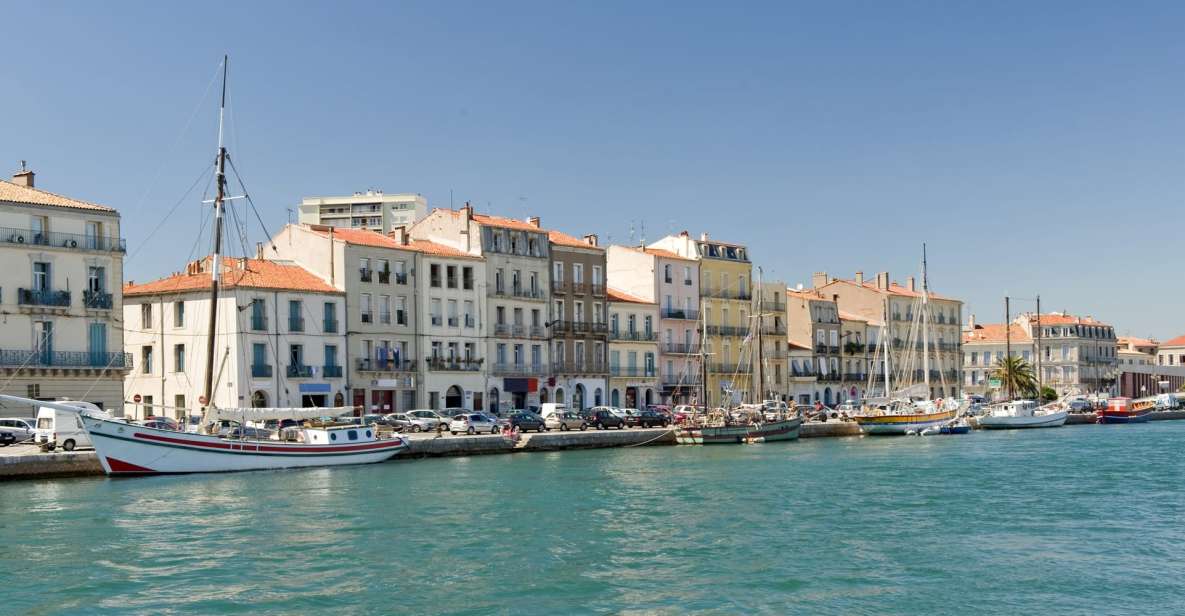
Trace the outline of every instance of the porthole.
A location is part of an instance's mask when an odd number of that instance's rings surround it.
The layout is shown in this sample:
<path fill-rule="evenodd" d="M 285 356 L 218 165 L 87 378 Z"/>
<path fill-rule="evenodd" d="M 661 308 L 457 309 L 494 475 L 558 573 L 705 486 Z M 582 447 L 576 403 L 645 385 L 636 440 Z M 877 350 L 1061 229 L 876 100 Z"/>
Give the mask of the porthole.
<path fill-rule="evenodd" d="M 337 438 L 337 434 L 335 433 L 331 433 L 330 435 L 330 439 L 332 440 L 336 440 Z"/>
<path fill-rule="evenodd" d="M 368 429 L 367 431 L 366 429 L 365 436 L 368 438 L 372 438 L 372 431 Z"/>

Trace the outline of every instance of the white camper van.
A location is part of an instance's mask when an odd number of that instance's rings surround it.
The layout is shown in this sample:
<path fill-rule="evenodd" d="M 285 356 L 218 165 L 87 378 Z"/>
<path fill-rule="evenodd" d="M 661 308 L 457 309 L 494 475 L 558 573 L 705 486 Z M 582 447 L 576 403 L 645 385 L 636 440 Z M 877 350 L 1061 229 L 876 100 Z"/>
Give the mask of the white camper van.
<path fill-rule="evenodd" d="M 92 444 L 84 428 L 78 412 L 45 407 L 39 407 L 37 414 L 37 422 L 35 432 L 35 443 L 40 444 L 47 444 L 52 449 L 59 446 L 66 451 L 72 451 L 77 448 L 91 448 Z M 58 404 L 66 404 L 92 413 L 107 416 L 97 406 L 89 402 L 75 401 L 62 401 Z"/>

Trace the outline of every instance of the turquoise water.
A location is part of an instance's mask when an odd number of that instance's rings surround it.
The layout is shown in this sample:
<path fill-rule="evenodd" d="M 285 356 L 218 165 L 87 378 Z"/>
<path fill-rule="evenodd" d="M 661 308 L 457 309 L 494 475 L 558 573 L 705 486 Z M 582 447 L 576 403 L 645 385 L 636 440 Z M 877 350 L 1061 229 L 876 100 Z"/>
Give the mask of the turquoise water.
<path fill-rule="evenodd" d="M 1182 459 L 1185 421 L 1127 426 L 1078 426 L 1028 432 L 979 432 L 967 436 L 827 439 L 744 446 L 643 448 L 410 461 L 340 469 L 111 480 L 100 478 L 0 484 L 0 611 L 6 614 L 84 612 L 159 614 L 273 613 L 544 614 L 591 613 L 953 613 L 1185 613 L 1185 463 Z"/>

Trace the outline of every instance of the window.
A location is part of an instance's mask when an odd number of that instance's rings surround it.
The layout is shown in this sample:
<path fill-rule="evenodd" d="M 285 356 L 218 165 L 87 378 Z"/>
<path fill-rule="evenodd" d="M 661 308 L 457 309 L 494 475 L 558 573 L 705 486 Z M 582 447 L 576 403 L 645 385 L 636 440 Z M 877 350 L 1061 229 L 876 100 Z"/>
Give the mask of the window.
<path fill-rule="evenodd" d="M 619 331 L 619 315 L 614 313 L 610 315 L 610 330 L 613 334 L 617 334 Z"/>
<path fill-rule="evenodd" d="M 174 365 L 173 372 L 185 372 L 185 344 L 176 344 L 174 347 Z"/>
<path fill-rule="evenodd" d="M 449 299 L 447 303 L 447 307 L 448 327 L 458 327 L 460 324 L 458 314 L 458 302 L 454 299 Z"/>
<path fill-rule="evenodd" d="M 302 316 L 302 300 L 289 300 L 289 330 L 295 332 L 300 332 L 304 331 L 304 320 Z"/>
<path fill-rule="evenodd" d="M 672 282 L 672 267 L 670 264 L 666 264 L 663 266 L 664 272 L 664 282 L 668 284 Z"/>
<path fill-rule="evenodd" d="M 141 304 L 141 329 L 148 330 L 152 328 L 152 304 L 148 303 Z"/>
<path fill-rule="evenodd" d="M 575 301 L 574 304 L 574 309 L 573 318 L 574 322 L 579 324 L 584 322 L 584 301 Z"/>
<path fill-rule="evenodd" d="M 105 268 L 98 266 L 90 266 L 88 269 L 88 283 L 87 290 L 91 293 L 101 293 L 105 292 L 106 284 Z"/>
<path fill-rule="evenodd" d="M 338 350 L 336 345 L 327 344 L 324 348 L 325 361 L 324 366 L 327 367 L 335 367 L 339 365 L 337 356 Z"/>
<path fill-rule="evenodd" d="M 49 231 L 48 226 L 48 217 L 42 216 L 31 216 L 31 223 L 32 239 L 33 243 L 42 244 L 47 243 L 47 235 Z"/>
<path fill-rule="evenodd" d="M 474 302 L 471 300 L 464 300 L 463 307 L 464 327 L 470 328 L 475 327 L 474 312 Z"/>
<path fill-rule="evenodd" d="M 523 365 L 525 357 L 524 356 L 524 346 L 521 344 L 515 344 L 513 347 L 513 356 L 514 364 L 520 367 Z"/>
<path fill-rule="evenodd" d="M 565 308 L 563 300 L 555 300 L 554 305 L 555 311 L 554 315 L 553 315 L 555 319 L 562 320 L 565 318 L 565 314 L 564 309 Z"/>
<path fill-rule="evenodd" d="M 432 298 L 430 301 L 430 323 L 434 326 L 439 326 L 443 324 L 442 317 L 442 301 L 438 298 Z"/>
<path fill-rule="evenodd" d="M 386 295 L 381 295 L 379 298 L 379 305 L 380 323 L 385 324 L 391 324 L 390 300 L 390 296 Z"/>
<path fill-rule="evenodd" d="M 325 302 L 323 305 L 323 315 L 324 325 L 323 329 L 325 333 L 336 333 L 338 330 L 338 325 L 336 317 L 336 304 L 333 302 Z"/>
<path fill-rule="evenodd" d="M 683 267 L 683 272 L 684 282 L 685 286 L 692 286 L 691 268 L 687 266 Z"/>
<path fill-rule="evenodd" d="M 627 319 L 627 331 L 632 335 L 636 333 L 636 315 L 630 314 Z"/>
<path fill-rule="evenodd" d="M 184 327 L 185 315 L 185 301 L 178 301 L 174 302 L 174 316 L 174 327 L 179 328 Z"/>
<path fill-rule="evenodd" d="M 184 416 L 184 411 L 188 409 L 186 409 L 186 398 L 184 394 L 175 394 L 174 399 L 174 411 L 180 416 Z"/>
<path fill-rule="evenodd" d="M 87 221 L 85 224 L 85 247 L 89 249 L 99 249 L 102 235 L 102 223 L 94 221 Z"/>
<path fill-rule="evenodd" d="M 360 314 L 362 323 L 373 323 L 372 295 L 368 293 L 364 293 L 360 295 Z"/>
<path fill-rule="evenodd" d="M 399 296 L 395 298 L 395 323 L 399 325 L 408 325 L 408 318 L 406 310 L 406 306 L 407 298 L 404 296 Z"/>
<path fill-rule="evenodd" d="M 507 355 L 507 349 L 505 343 L 498 343 L 496 346 L 496 355 L 497 363 L 502 365 L 506 365 Z"/>
<path fill-rule="evenodd" d="M 267 325 L 265 306 L 265 301 L 262 299 L 253 299 L 251 302 L 251 328 L 254 330 L 267 330 Z"/>
<path fill-rule="evenodd" d="M 644 332 L 649 339 L 650 335 L 651 337 L 653 324 L 652 320 L 652 316 L 648 315 L 644 317 Z"/>
<path fill-rule="evenodd" d="M 441 287 L 441 282 L 440 265 L 434 263 L 430 265 L 430 287 L 437 288 Z"/>
<path fill-rule="evenodd" d="M 360 266 L 359 264 L 360 277 L 363 282 L 370 282 L 372 279 L 372 275 L 369 258 L 364 258 L 360 258 Z"/>
<path fill-rule="evenodd" d="M 557 284 L 562 284 L 564 280 L 564 262 L 556 261 L 553 265 L 553 281 Z"/>
<path fill-rule="evenodd" d="M 289 361 L 291 366 L 304 366 L 303 353 L 303 346 L 298 344 L 292 344 L 290 347 Z"/>
<path fill-rule="evenodd" d="M 141 350 L 141 370 L 143 374 L 152 374 L 153 352 L 153 346 L 143 346 Z"/>
<path fill-rule="evenodd" d="M 602 276 L 603 274 L 601 265 L 593 265 L 592 268 L 592 276 L 591 283 L 595 286 L 601 286 L 603 280 Z"/>
<path fill-rule="evenodd" d="M 572 280 L 574 284 L 582 284 L 584 279 L 583 272 L 583 263 L 574 263 L 573 266 L 573 280 Z"/>
<path fill-rule="evenodd" d="M 453 265 L 448 265 L 446 268 L 446 284 L 447 288 L 455 289 L 458 285 L 457 278 L 457 268 Z"/>
<path fill-rule="evenodd" d="M 504 293 L 504 270 L 500 268 L 495 271 L 495 293 L 500 294 Z"/>
<path fill-rule="evenodd" d="M 252 346 L 252 365 L 260 367 L 267 365 L 267 347 L 265 343 L 254 343 Z"/>
<path fill-rule="evenodd" d="M 474 288 L 473 271 L 473 267 L 465 266 L 462 270 L 462 288 L 466 290 L 471 290 Z"/>
<path fill-rule="evenodd" d="M 532 366 L 537 368 L 542 365 L 542 349 L 541 345 L 536 344 L 531 347 L 531 354 Z"/>

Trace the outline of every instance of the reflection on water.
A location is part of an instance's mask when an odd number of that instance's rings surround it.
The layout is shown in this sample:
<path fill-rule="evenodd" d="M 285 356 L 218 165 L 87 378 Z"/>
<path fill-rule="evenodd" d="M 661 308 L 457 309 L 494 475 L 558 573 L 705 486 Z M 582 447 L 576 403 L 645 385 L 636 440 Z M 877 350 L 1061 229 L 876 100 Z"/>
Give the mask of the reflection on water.
<path fill-rule="evenodd" d="M 362 467 L 124 480 L 86 479 L 0 484 L 0 587 L 21 589 L 5 596 L 5 612 L 102 611 L 137 613 L 305 613 L 322 611 L 428 613 L 788 613 L 948 613 L 954 600 L 965 613 L 1017 612 L 1039 605 L 1044 612 L 1185 611 L 1185 582 L 1163 573 L 1185 567 L 1181 441 L 1185 421 L 1138 426 L 1076 427 L 1021 433 L 977 433 L 963 437 L 830 439 L 746 446 L 641 448 L 394 462 Z M 1114 593 L 1110 571 L 1125 571 L 1124 593 Z"/>

